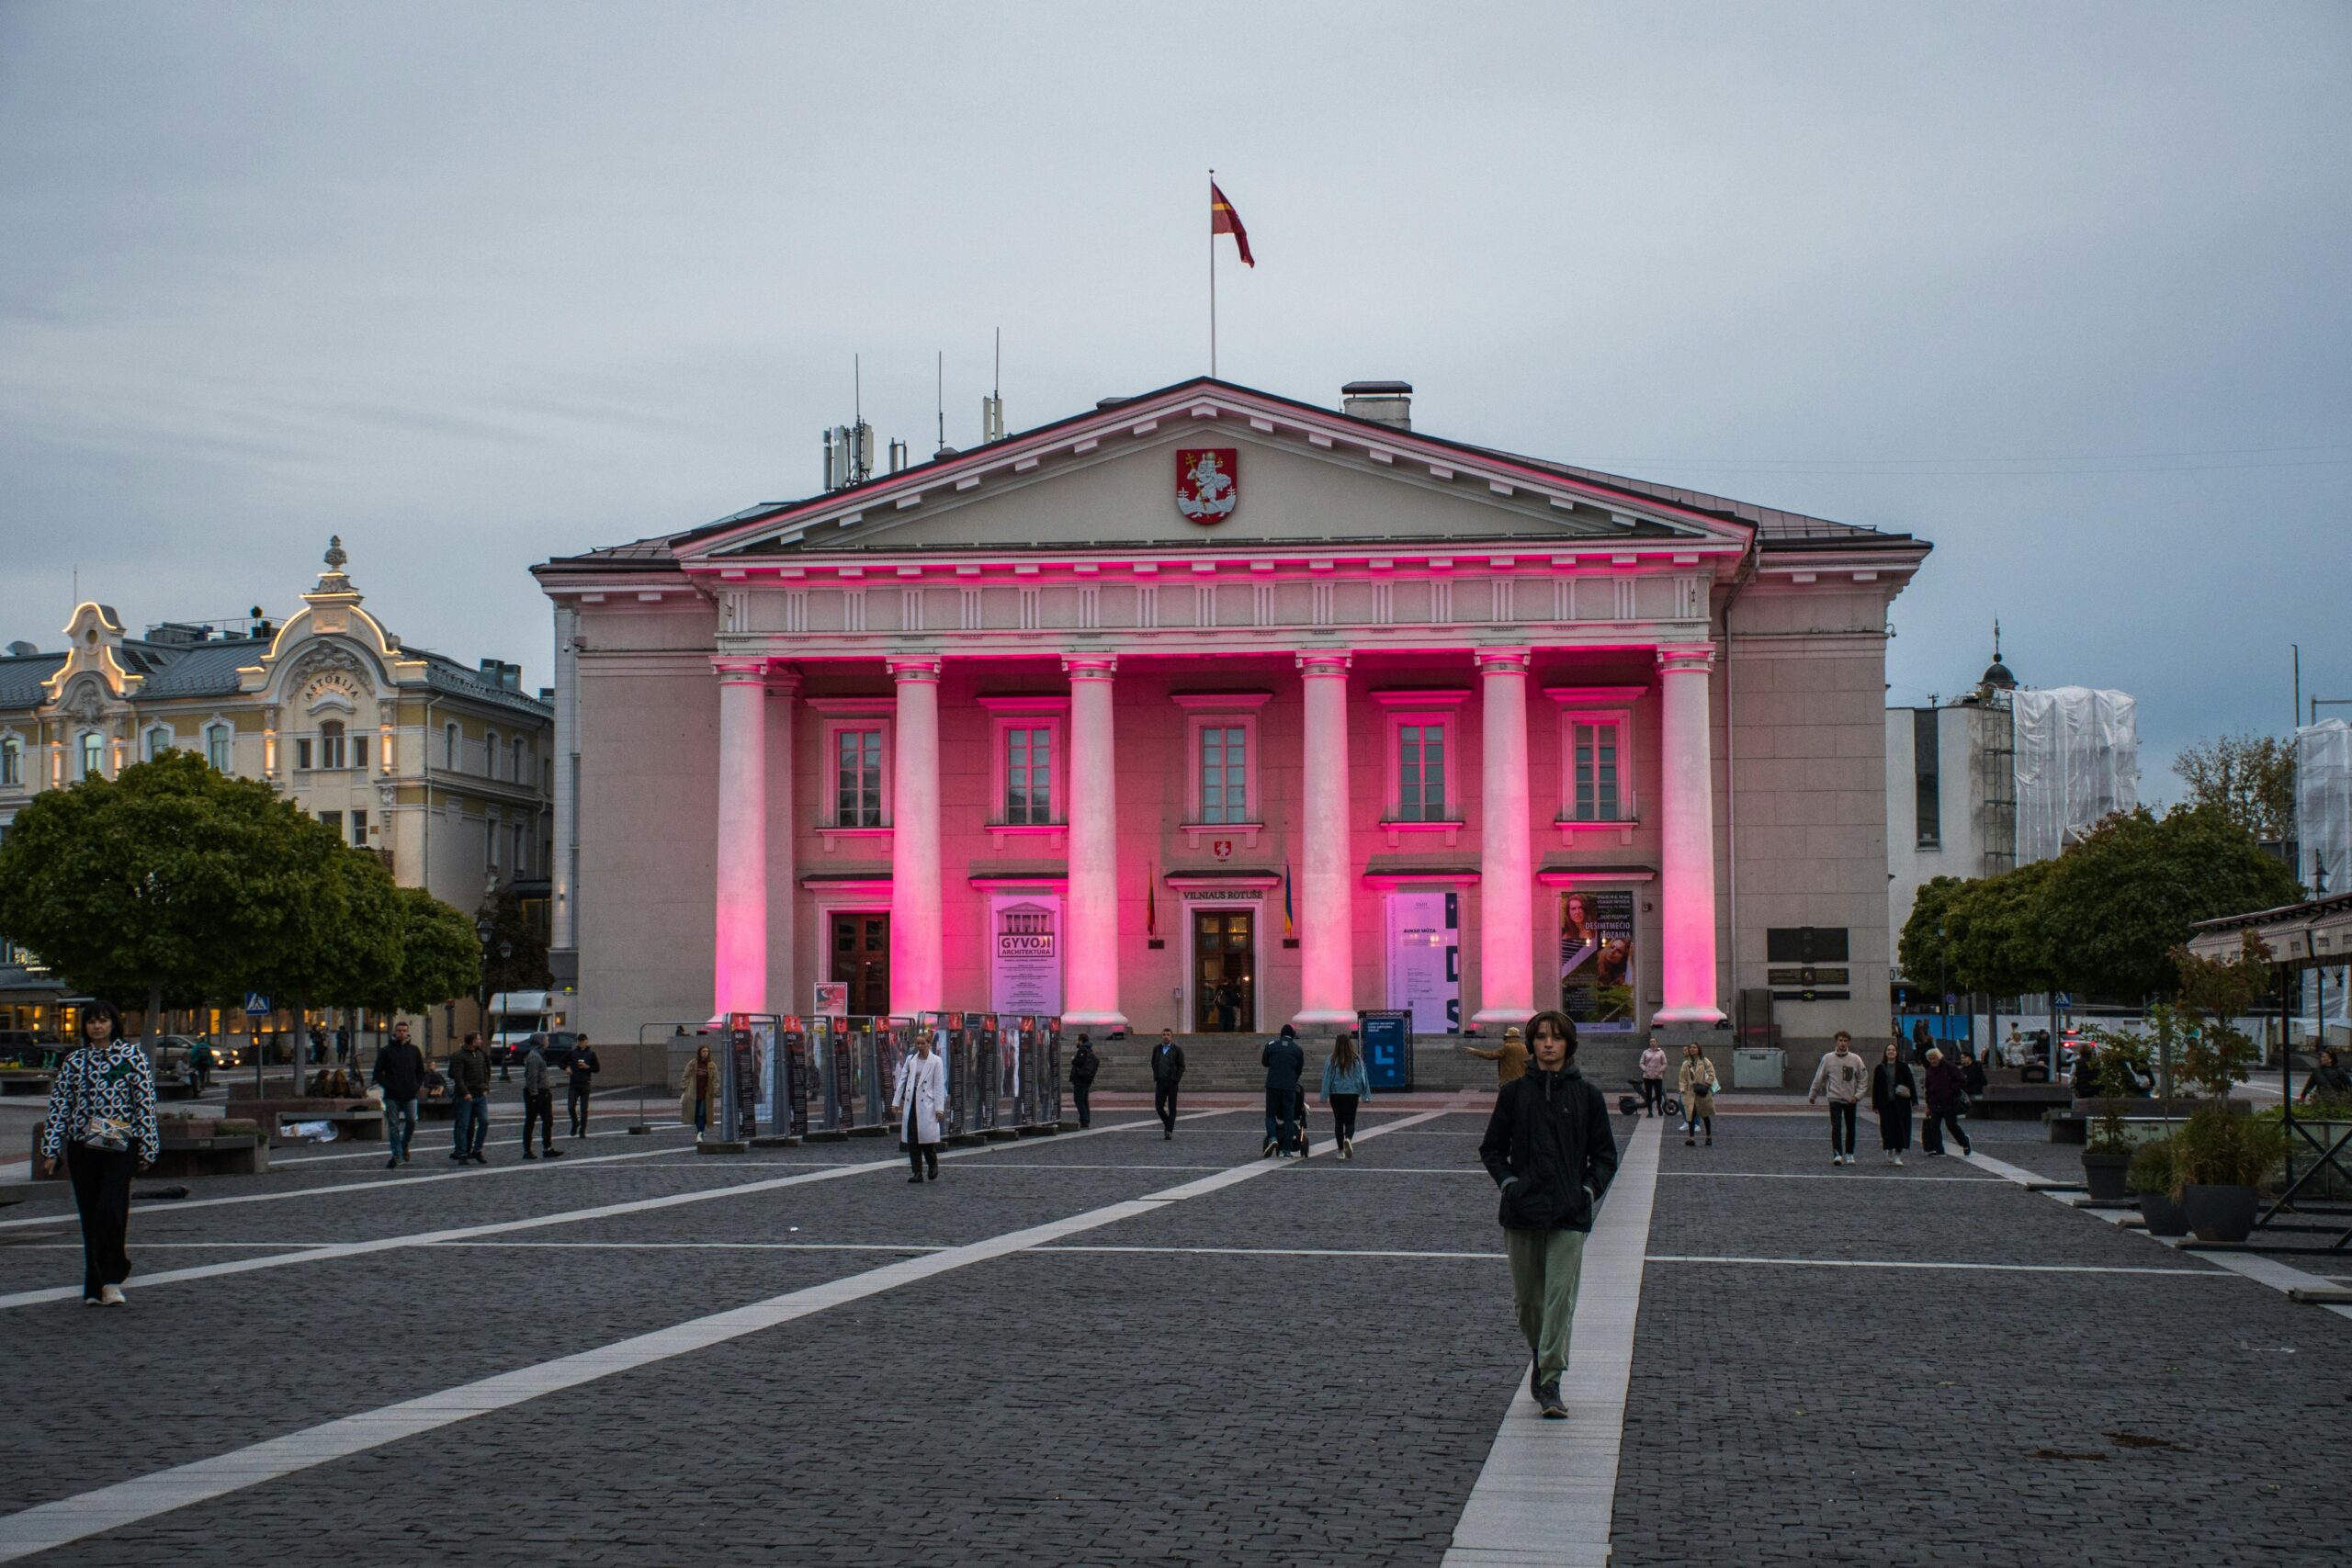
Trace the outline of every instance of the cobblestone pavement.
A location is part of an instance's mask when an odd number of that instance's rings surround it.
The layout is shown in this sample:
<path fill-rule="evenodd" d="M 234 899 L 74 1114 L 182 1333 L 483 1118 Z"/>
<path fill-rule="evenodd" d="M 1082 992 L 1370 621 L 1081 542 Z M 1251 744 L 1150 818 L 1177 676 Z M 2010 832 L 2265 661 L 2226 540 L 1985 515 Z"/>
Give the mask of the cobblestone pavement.
<path fill-rule="evenodd" d="M 677 1135 L 592 1137 L 566 1161 L 457 1173 L 429 1138 L 402 1172 L 368 1159 L 302 1163 L 258 1179 L 198 1182 L 189 1202 L 139 1207 L 130 1312 L 47 1303 L 0 1310 L 11 1353 L 3 1514 L 381 1407 L 1250 1166 L 1266 1175 L 537 1397 L 61 1546 L 34 1560 L 64 1564 L 311 1562 L 349 1553 L 389 1563 L 1133 1563 L 1435 1564 L 1493 1447 L 1522 1368 L 1472 1109 L 1365 1141 L 1355 1162 L 1260 1163 L 1254 1108 L 1185 1121 L 1171 1143 L 1136 1111 L 1103 1107 L 1093 1136 L 1023 1141 L 951 1156 L 936 1186 L 910 1187 L 883 1140 L 696 1157 Z M 1953 1160 L 1877 1166 L 1832 1171 L 1819 1119 L 1758 1106 L 1720 1118 L 1713 1149 L 1664 1146 L 1616 1499 L 1617 1563 L 2300 1563 L 2335 1561 L 2352 1518 L 2335 1468 L 2351 1410 L 2352 1325 Z M 74 1282 L 79 1262 L 62 1192 L 1 1212 L 0 1294 Z M 304 1249 L 505 1225 L 465 1241 L 308 1258 Z M 238 1258 L 276 1260 L 253 1271 L 172 1282 L 166 1271 Z M 2015 1163 L 2041 1129 L 1984 1128 L 1984 1147 Z"/>

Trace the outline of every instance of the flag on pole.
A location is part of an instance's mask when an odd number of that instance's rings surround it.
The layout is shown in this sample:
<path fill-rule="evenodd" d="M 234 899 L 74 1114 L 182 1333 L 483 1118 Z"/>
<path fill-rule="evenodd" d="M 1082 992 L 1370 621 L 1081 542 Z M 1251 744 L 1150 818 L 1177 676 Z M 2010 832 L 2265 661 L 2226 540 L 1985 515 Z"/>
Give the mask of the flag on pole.
<path fill-rule="evenodd" d="M 1148 866 L 1147 895 L 1147 935 L 1152 937 L 1157 936 L 1156 904 L 1156 876 L 1151 866 Z"/>
<path fill-rule="evenodd" d="M 1245 265 L 1255 266 L 1245 228 L 1229 201 L 1212 178 L 1211 185 L 1212 234 L 1229 233 L 1235 238 L 1239 258 Z"/>
<path fill-rule="evenodd" d="M 1286 859 L 1283 870 L 1283 904 L 1284 935 L 1294 934 L 1291 872 Z"/>

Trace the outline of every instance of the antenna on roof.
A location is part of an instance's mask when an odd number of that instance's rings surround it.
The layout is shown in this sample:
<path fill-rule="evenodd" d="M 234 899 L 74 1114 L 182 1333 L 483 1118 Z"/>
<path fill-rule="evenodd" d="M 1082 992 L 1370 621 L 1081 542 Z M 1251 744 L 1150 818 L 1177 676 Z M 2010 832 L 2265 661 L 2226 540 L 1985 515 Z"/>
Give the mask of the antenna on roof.
<path fill-rule="evenodd" d="M 983 444 L 998 441 L 1004 438 L 1003 404 L 1001 392 L 1001 327 L 995 330 L 995 362 L 991 393 L 983 399 Z"/>
<path fill-rule="evenodd" d="M 854 416 L 851 425 L 831 427 L 824 432 L 824 490 L 831 491 L 865 481 L 873 473 L 874 446 L 872 431 L 862 416 L 862 356 L 853 355 Z"/>
<path fill-rule="evenodd" d="M 938 444 L 934 457 L 947 456 L 951 451 L 944 439 L 944 349 L 937 351 L 936 366 L 935 409 L 938 435 Z"/>

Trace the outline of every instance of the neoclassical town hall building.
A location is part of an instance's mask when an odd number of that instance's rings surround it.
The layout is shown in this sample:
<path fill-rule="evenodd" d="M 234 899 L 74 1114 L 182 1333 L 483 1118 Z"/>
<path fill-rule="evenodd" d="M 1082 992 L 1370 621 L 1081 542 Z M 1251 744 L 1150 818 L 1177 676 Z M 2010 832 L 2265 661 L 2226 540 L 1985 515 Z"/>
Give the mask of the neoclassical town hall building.
<path fill-rule="evenodd" d="M 726 1010 L 808 1011 L 820 981 L 845 985 L 849 1011 L 1044 1010 L 1102 1032 L 1329 1030 L 1370 1009 L 1409 1009 L 1417 1033 L 1487 1032 L 1561 1004 L 1598 1034 L 1772 1019 L 1791 1044 L 1884 1028 L 1887 991 L 1883 671 L 1888 607 L 1928 553 L 1923 542 L 1415 433 L 1402 383 L 1353 383 L 1340 412 L 1198 378 L 815 496 L 538 567 L 558 630 L 556 962 L 577 975 L 586 1028 L 609 1038 Z"/>

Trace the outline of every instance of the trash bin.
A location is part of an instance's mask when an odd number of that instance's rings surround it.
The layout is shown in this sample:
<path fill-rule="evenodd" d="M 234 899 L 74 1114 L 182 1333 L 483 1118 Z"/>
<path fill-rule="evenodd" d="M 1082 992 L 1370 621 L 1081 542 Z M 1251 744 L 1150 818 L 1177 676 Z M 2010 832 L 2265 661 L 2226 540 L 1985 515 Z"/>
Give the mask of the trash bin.
<path fill-rule="evenodd" d="M 1745 1046 L 1734 1048 L 1732 1085 L 1735 1089 L 1779 1089 L 1784 1086 L 1785 1051 L 1778 1046 Z"/>

